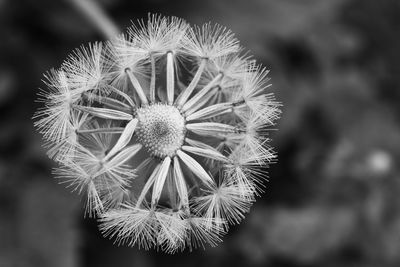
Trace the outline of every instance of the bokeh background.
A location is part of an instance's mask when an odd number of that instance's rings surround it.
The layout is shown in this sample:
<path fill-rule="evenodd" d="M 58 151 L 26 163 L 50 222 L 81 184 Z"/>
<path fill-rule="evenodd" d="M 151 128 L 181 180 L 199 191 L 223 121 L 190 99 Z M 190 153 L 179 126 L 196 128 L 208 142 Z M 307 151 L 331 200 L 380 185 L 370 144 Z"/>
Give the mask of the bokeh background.
<path fill-rule="evenodd" d="M 359 266 L 400 266 L 400 80 L 400 0 L 180 0 L 176 1 L 158 0 L 99 0 L 95 1 L 122 31 L 133 20 L 146 17 L 149 11 L 182 17 L 190 23 L 201 24 L 210 21 L 222 24 L 233 30 L 243 45 L 262 63 L 270 69 L 274 93 L 284 105 L 282 119 L 271 133 L 280 161 L 269 168 L 270 179 L 263 197 L 258 200 L 242 224 L 234 227 L 218 247 L 173 255 L 112 245 L 112 241 L 101 237 L 94 220 L 84 219 L 80 197 L 71 193 L 51 177 L 53 163 L 45 154 L 40 136 L 34 131 L 31 118 L 38 104 L 34 102 L 44 72 L 53 67 L 58 67 L 71 50 L 83 44 L 106 38 L 69 0 L 0 0 L 0 267 L 23 267 L 194 266 L 288 266 L 292 267 Z"/>

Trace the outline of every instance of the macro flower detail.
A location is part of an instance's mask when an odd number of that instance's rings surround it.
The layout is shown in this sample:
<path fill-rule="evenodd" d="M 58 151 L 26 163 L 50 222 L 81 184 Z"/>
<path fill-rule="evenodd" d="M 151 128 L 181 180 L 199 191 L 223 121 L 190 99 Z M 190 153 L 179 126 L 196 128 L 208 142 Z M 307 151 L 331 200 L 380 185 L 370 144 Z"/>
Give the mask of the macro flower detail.
<path fill-rule="evenodd" d="M 280 116 L 280 105 L 269 90 L 268 71 L 246 55 L 232 32 L 221 26 L 208 24 L 192 27 L 181 19 L 150 15 L 148 19 L 130 27 L 126 33 L 107 42 L 90 44 L 73 52 L 61 66 L 45 75 L 46 89 L 41 90 L 39 99 L 45 106 L 34 114 L 35 126 L 43 136 L 50 157 L 60 164 L 53 172 L 59 180 L 85 197 L 85 215 L 97 218 L 103 234 L 119 243 L 148 249 L 153 248 L 172 253 L 179 251 L 218 244 L 231 225 L 240 223 L 263 188 L 266 177 L 265 168 L 277 158 L 269 144 L 268 130 Z"/>

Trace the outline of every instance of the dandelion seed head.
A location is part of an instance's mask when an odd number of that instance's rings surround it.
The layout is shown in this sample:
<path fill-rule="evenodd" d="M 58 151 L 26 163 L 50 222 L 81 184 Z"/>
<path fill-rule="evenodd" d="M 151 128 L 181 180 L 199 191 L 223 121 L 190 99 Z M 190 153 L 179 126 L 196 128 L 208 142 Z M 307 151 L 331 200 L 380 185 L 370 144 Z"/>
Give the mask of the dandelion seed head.
<path fill-rule="evenodd" d="M 127 32 L 110 41 L 91 44 L 74 51 L 61 66 L 45 75 L 46 88 L 40 91 L 39 100 L 44 106 L 34 114 L 35 126 L 43 135 L 49 155 L 61 165 L 55 170 L 57 179 L 82 195 L 85 200 L 85 214 L 98 219 L 101 232 L 118 244 L 160 250 L 170 253 L 217 245 L 231 225 L 240 223 L 264 188 L 267 177 L 265 169 L 277 157 L 269 143 L 269 131 L 280 115 L 280 106 L 270 90 L 268 71 L 245 53 L 233 33 L 224 26 L 208 24 L 192 27 L 182 19 L 150 14 L 147 21 L 142 20 L 128 28 Z"/>

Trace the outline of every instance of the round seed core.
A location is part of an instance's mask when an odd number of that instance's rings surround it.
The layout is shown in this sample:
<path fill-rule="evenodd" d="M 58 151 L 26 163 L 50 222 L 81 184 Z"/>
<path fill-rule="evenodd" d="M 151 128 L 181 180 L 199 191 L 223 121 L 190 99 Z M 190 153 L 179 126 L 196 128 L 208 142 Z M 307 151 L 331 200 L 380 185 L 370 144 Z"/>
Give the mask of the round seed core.
<path fill-rule="evenodd" d="M 177 108 L 173 106 L 164 104 L 155 104 L 143 107 L 138 109 L 137 112 L 138 124 L 136 133 L 139 141 L 151 155 L 163 158 L 167 156 L 174 156 L 177 150 L 182 146 L 185 135 L 185 120 Z"/>

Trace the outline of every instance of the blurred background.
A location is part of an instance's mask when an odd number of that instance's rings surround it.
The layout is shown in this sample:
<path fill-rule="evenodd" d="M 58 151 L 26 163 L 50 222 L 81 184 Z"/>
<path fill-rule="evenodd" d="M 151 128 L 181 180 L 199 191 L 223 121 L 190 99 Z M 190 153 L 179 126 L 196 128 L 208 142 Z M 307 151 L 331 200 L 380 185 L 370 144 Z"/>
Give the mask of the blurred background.
<path fill-rule="evenodd" d="M 122 32 L 134 20 L 146 17 L 148 12 L 179 16 L 196 25 L 211 21 L 229 27 L 258 60 L 270 69 L 274 93 L 284 105 L 282 118 L 271 134 L 280 160 L 269 168 L 270 179 L 264 195 L 259 199 L 241 225 L 233 227 L 218 247 L 173 255 L 112 245 L 112 241 L 100 237 L 95 220 L 83 219 L 82 200 L 52 178 L 51 169 L 54 163 L 45 156 L 40 135 L 34 131 L 31 118 L 39 104 L 34 102 L 44 72 L 61 64 L 70 51 L 82 44 L 107 38 L 71 0 L 0 0 L 0 267 L 25 267 L 192 266 L 286 266 L 290 267 L 339 266 L 400 266 L 400 52 L 400 1 L 396 0 L 180 0 L 176 1 L 158 0 L 96 0 L 98 7 L 109 16 Z"/>

